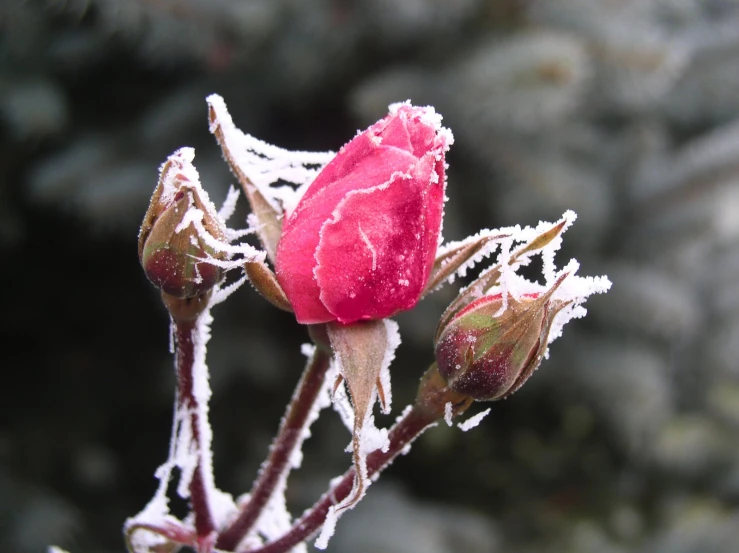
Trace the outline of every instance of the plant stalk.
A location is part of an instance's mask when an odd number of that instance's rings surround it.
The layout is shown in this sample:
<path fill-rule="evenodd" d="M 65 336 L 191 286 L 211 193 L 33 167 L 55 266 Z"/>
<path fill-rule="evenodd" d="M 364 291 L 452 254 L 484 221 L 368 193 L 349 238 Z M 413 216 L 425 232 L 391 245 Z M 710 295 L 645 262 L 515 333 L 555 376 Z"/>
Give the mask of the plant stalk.
<path fill-rule="evenodd" d="M 250 553 L 286 553 L 318 531 L 325 521 L 329 508 L 340 503 L 350 494 L 354 485 L 355 471 L 352 467 L 345 473 L 340 481 L 329 490 L 299 519 L 294 523 L 290 531 L 277 540 L 267 544 L 260 548 L 250 551 Z M 367 460 L 367 475 L 369 479 L 386 468 L 405 448 L 435 422 L 436 418 L 414 407 L 399 421 L 392 428 L 389 434 L 390 445 L 386 452 L 378 450 L 368 455 Z"/>
<path fill-rule="evenodd" d="M 198 400 L 194 392 L 194 348 L 193 333 L 196 327 L 196 321 L 175 321 L 173 321 L 176 349 L 177 386 L 177 412 L 189 412 L 192 432 L 192 438 L 197 448 L 199 459 L 189 487 L 191 504 L 197 537 L 201 539 L 211 535 L 215 529 L 214 520 L 204 480 L 202 461 L 202 437 L 200 431 L 200 420 Z"/>
<path fill-rule="evenodd" d="M 220 535 L 216 543 L 217 548 L 226 551 L 234 551 L 238 545 L 251 530 L 274 493 L 276 486 L 290 469 L 289 464 L 290 458 L 295 449 L 301 443 L 304 430 L 324 382 L 331 357 L 330 349 L 325 340 L 325 329 L 313 327 L 310 333 L 317 345 L 312 358 L 307 365 L 295 391 L 270 450 L 269 455 L 252 487 L 249 499 L 236 519 Z"/>
<path fill-rule="evenodd" d="M 473 402 L 472 398 L 456 393 L 448 388 L 446 382 L 440 374 L 434 362 L 421 379 L 415 403 L 391 428 L 388 434 L 389 445 L 386 451 L 377 450 L 367 455 L 366 464 L 368 480 L 374 481 L 375 477 L 391 464 L 398 455 L 406 451 L 410 444 L 426 430 L 448 414 L 455 417 L 463 413 Z M 295 546 L 310 538 L 324 523 L 329 510 L 333 506 L 339 504 L 353 491 L 356 468 L 352 467 L 343 476 L 339 482 L 334 485 L 299 519 L 295 522 L 290 530 L 280 538 L 259 548 L 251 550 L 250 553 L 287 553 Z"/>

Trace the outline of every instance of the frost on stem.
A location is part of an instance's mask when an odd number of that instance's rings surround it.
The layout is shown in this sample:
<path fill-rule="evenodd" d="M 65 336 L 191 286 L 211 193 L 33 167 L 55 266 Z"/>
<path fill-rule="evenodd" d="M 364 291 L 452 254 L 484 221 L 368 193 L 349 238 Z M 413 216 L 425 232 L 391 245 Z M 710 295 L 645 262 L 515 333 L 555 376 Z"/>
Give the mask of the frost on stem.
<path fill-rule="evenodd" d="M 208 507 L 216 529 L 235 515 L 236 507 L 231 496 L 221 491 L 215 486 L 212 468 L 212 431 L 208 418 L 208 404 L 211 394 L 208 369 L 206 363 L 206 345 L 210 337 L 211 307 L 220 300 L 220 287 L 217 287 L 207 306 L 194 322 L 190 331 L 192 344 L 191 383 L 191 396 L 186 402 L 181 389 L 176 402 L 168 459 L 154 473 L 160 483 L 152 499 L 141 512 L 127 521 L 124 527 L 133 551 L 149 551 L 168 540 L 161 533 L 153 530 L 183 525 L 170 514 L 167 491 L 175 470 L 180 474 L 176 490 L 181 499 L 191 498 L 191 485 L 197 472 L 202 482 L 203 501 Z M 187 366 L 179 369 L 187 371 Z"/>
<path fill-rule="evenodd" d="M 359 186 L 342 195 L 339 203 L 325 206 L 315 238 L 322 249 L 301 247 L 280 239 L 292 233 L 303 239 L 303 227 L 292 225 L 302 214 L 316 215 L 311 199 L 319 197 L 322 187 L 307 189 L 325 177 L 327 186 L 342 181 L 342 174 L 330 176 L 342 164 L 331 163 L 334 153 L 290 152 L 260 141 L 236 129 L 221 96 L 208 97 L 210 127 L 253 209 L 245 231 L 226 228 L 226 219 L 233 214 L 238 194 L 232 187 L 221 210 L 217 212 L 200 184 L 191 147 L 176 151 L 165 163 L 140 235 L 139 254 L 150 279 L 178 300 L 203 302 L 193 318 L 179 320 L 170 305 L 180 374 L 168 460 L 156 472 L 159 488 L 143 511 L 126 522 L 125 531 L 132 551 L 139 552 L 184 546 L 210 552 L 214 546 L 241 551 L 256 549 L 306 551 L 303 541 L 324 522 L 315 547 L 325 548 L 342 513 L 356 506 L 375 477 L 423 431 L 444 418 L 448 425 L 476 399 L 495 399 L 502 396 L 477 397 L 462 388 L 455 389 L 437 348 L 437 361 L 424 377 L 416 402 L 391 430 L 376 428 L 373 411 L 376 401 L 387 414 L 391 403 L 389 368 L 400 340 L 397 324 L 387 319 L 497 252 L 496 261 L 462 291 L 441 317 L 434 344 L 457 346 L 462 343 L 446 329 L 468 331 L 476 321 L 456 319 L 482 300 L 496 309 L 482 314 L 482 338 L 488 338 L 491 321 L 504 315 L 516 319 L 516 306 L 538 298 L 542 310 L 556 304 L 547 320 L 546 333 L 533 334 L 535 363 L 525 356 L 523 367 L 536 366 L 568 320 L 586 314 L 582 304 L 590 294 L 607 291 L 611 283 L 604 277 L 578 277 L 575 259 L 559 270 L 554 261 L 563 233 L 576 218 L 569 210 L 559 222 L 482 231 L 463 241 L 438 246 L 444 196 L 444 153 L 453 139 L 432 109 L 393 105 L 387 123 L 408 123 L 400 115 L 418 112 L 424 131 L 433 134 L 436 146 L 419 157 L 413 152 L 411 170 L 390 168 L 386 179 L 368 186 L 365 177 L 377 170 L 376 157 L 363 154 L 368 169 L 355 176 Z M 302 323 L 323 323 L 334 355 L 328 378 L 311 389 L 318 395 L 296 395 L 291 406 L 304 405 L 299 416 L 286 415 L 282 427 L 293 439 L 282 442 L 284 455 L 268 458 L 251 496 L 242 496 L 240 513 L 231 496 L 216 488 L 212 471 L 211 428 L 208 422 L 209 387 L 205 353 L 210 334 L 211 310 L 248 278 L 275 306 L 295 312 Z M 363 280 L 346 278 L 346 244 L 359 244 L 357 267 L 380 272 L 389 225 L 374 224 L 377 218 L 367 208 L 369 196 L 373 205 L 384 201 L 382 213 L 396 215 L 411 244 L 419 244 L 424 271 L 410 302 L 379 312 L 336 314 L 336 308 L 356 291 L 335 284 Z M 337 481 L 316 507 L 296 522 L 285 507 L 288 473 L 302 463 L 301 446 L 320 410 L 330 403 L 330 384 L 334 384 L 333 404 L 353 436 L 350 445 L 354 469 Z M 309 262 L 296 264 L 301 270 L 310 265 L 305 282 L 296 287 L 303 291 L 321 277 L 331 286 L 319 287 L 317 298 L 331 317 L 301 316 L 283 276 L 278 261 L 304 253 Z M 395 134 L 371 134 L 381 122 L 359 135 L 338 154 L 338 158 L 386 144 L 377 158 L 384 164 L 397 147 L 388 145 Z M 193 513 L 181 522 L 169 513 L 168 487 L 177 476 L 176 494 L 191 501 Z M 518 271 L 540 253 L 543 261 L 542 282 L 526 280 Z M 408 200 L 419 204 L 418 230 L 407 225 L 407 213 L 398 211 Z M 227 286 L 222 283 L 222 271 L 248 264 L 244 278 Z M 235 241 L 252 232 L 258 233 L 265 252 Z M 457 425 L 463 432 L 479 424 L 489 409 Z M 399 250 L 394 262 L 417 268 L 418 263 Z M 370 306 L 389 281 L 380 278 L 378 287 L 367 294 Z M 321 343 L 322 378 L 329 359 L 325 338 Z M 409 279 L 387 270 L 399 287 L 409 287 Z M 432 188 L 434 201 L 417 201 Z M 316 349 L 308 346 L 304 353 L 315 360 Z M 264 263 L 268 257 L 276 267 L 274 275 Z M 508 334 L 509 342 L 520 343 L 519 334 Z"/>

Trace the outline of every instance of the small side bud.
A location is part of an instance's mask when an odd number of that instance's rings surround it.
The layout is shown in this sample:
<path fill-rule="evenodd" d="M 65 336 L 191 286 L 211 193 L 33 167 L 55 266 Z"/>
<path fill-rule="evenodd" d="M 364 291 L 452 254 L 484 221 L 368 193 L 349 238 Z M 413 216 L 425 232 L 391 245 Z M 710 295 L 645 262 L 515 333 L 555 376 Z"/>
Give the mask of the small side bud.
<path fill-rule="evenodd" d="M 212 289 L 223 278 L 223 270 L 207 259 L 223 260 L 225 256 L 208 245 L 206 234 L 217 241 L 224 242 L 225 230 L 204 194 L 197 178 L 197 173 L 190 175 L 194 168 L 189 162 L 188 152 L 183 149 L 172 155 L 162 168 L 160 179 L 143 222 L 139 236 L 139 258 L 148 279 L 164 293 L 175 298 L 191 298 L 199 296 Z"/>
<path fill-rule="evenodd" d="M 457 313 L 441 332 L 435 351 L 440 374 L 444 377 L 450 389 L 480 401 L 497 400 L 505 397 L 518 390 L 537 368 L 546 352 L 549 332 L 556 314 L 570 302 L 551 299 L 553 293 L 566 276 L 565 274 L 551 289 L 543 293 L 525 295 L 518 300 L 508 297 L 505 310 L 502 294 L 485 296 L 473 302 Z"/>

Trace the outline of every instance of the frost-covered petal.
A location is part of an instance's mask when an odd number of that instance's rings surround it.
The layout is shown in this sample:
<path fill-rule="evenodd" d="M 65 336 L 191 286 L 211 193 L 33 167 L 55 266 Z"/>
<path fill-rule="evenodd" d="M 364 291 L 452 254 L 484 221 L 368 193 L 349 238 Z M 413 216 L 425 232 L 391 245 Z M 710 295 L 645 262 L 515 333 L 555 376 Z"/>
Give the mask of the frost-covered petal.
<path fill-rule="evenodd" d="M 321 239 L 316 254 L 317 264 L 315 274 L 320 291 L 321 302 L 340 322 L 348 322 L 364 319 L 380 319 L 414 306 L 428 278 L 434 250 L 428 249 L 429 233 L 434 240 L 438 234 L 438 224 L 435 229 L 427 227 L 426 207 L 427 181 L 431 166 L 426 162 L 410 175 L 396 174 L 390 182 L 368 190 L 351 192 L 337 207 L 335 218 L 327 222 L 321 230 Z"/>
<path fill-rule="evenodd" d="M 308 189 L 284 225 L 276 256 L 276 275 L 292 304 L 299 322 L 307 324 L 337 320 L 346 323 L 362 320 L 384 318 L 415 305 L 429 277 L 436 251 L 443 212 L 445 178 L 444 154 L 451 140 L 451 134 L 440 126 L 440 117 L 430 108 L 415 108 L 407 104 L 391 106 L 391 114 L 351 140 L 322 171 Z"/>
<path fill-rule="evenodd" d="M 386 183 L 399 166 L 406 170 L 416 160 L 406 152 L 392 148 L 382 148 L 371 151 L 364 157 L 355 161 L 354 170 L 343 177 L 334 180 L 334 161 L 327 166 L 328 175 L 320 174 L 283 228 L 283 235 L 277 248 L 277 274 L 285 292 L 293 304 L 298 320 L 304 323 L 325 322 L 336 318 L 321 303 L 319 286 L 313 274 L 317 263 L 316 252 L 319 246 L 321 228 L 332 217 L 338 203 L 350 193 L 355 193 L 379 182 Z M 360 140 L 360 150 L 364 151 L 364 140 Z M 337 156 L 337 165 L 343 165 L 343 160 Z"/>

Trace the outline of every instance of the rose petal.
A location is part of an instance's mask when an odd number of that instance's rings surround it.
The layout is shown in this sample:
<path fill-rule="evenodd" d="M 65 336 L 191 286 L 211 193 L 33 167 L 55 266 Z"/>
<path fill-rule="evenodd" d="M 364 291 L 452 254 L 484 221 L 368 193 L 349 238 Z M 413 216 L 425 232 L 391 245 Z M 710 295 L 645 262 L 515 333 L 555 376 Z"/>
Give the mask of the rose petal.
<path fill-rule="evenodd" d="M 411 143 L 406 117 L 395 117 L 389 120 L 383 128 L 377 130 L 377 136 L 383 146 L 390 147 L 395 147 L 401 150 L 409 153 L 413 153 L 413 147 Z"/>
<path fill-rule="evenodd" d="M 320 302 L 320 291 L 314 275 L 317 260 L 315 255 L 320 239 L 320 230 L 326 221 L 332 219 L 335 208 L 348 194 L 363 190 L 369 185 L 376 186 L 377 182 L 387 182 L 393 173 L 400 168 L 407 170 L 417 161 L 409 154 L 395 148 L 375 148 L 372 152 L 358 161 L 353 171 L 343 177 L 331 182 L 319 182 L 324 179 L 322 172 L 308 191 L 316 187 L 318 191 L 302 200 L 283 228 L 283 234 L 278 245 L 276 266 L 278 280 L 294 307 L 297 320 L 305 325 L 336 320 Z"/>
<path fill-rule="evenodd" d="M 429 196 L 436 196 L 443 185 L 428 185 L 433 165 L 427 161 L 416 166 L 410 175 L 396 174 L 388 183 L 366 190 L 350 192 L 335 210 L 336 217 L 325 224 L 321 230 L 321 238 L 316 255 L 318 263 L 315 272 L 323 305 L 341 322 L 347 323 L 363 319 L 381 319 L 410 308 L 417 302 L 433 263 L 435 246 L 429 255 L 427 243 L 437 238 L 440 221 L 436 207 L 429 202 Z M 435 228 L 428 223 L 437 219 Z"/>
<path fill-rule="evenodd" d="M 433 267 L 441 223 L 444 198 L 444 155 L 450 135 L 440 126 L 440 118 L 432 110 L 403 104 L 391 106 L 391 114 L 351 140 L 322 171 L 308 189 L 284 225 L 277 251 L 275 265 L 277 279 L 294 308 L 298 321 L 307 324 L 334 321 L 351 322 L 366 319 L 383 318 L 414 306 Z"/>

